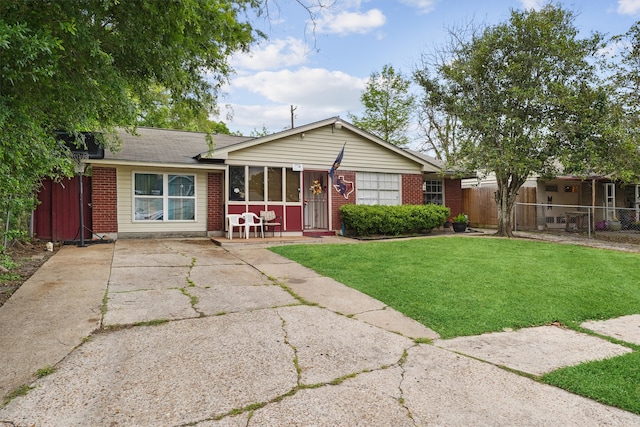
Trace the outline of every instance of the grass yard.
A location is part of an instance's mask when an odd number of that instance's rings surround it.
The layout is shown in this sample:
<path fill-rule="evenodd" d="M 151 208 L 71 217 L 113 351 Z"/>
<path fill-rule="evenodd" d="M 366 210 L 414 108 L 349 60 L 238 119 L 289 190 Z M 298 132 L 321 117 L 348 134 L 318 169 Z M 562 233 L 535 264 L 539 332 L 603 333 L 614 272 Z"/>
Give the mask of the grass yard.
<path fill-rule="evenodd" d="M 577 394 L 594 399 L 602 403 L 618 407 L 634 413 L 640 414 L 640 352 L 636 351 L 625 355 L 599 361 L 585 363 L 575 366 L 564 368 L 547 374 L 542 377 L 542 381 L 571 391 Z"/>
<path fill-rule="evenodd" d="M 449 237 L 355 244 L 279 246 L 271 250 L 373 297 L 436 331 L 444 338 L 469 335 L 548 324 L 557 321 L 576 330 L 584 320 L 607 319 L 640 312 L 640 255 L 578 246 L 514 239 Z M 640 414 L 640 347 L 629 345 L 637 351 L 626 355 L 566 368 L 544 375 L 542 381 L 607 404 Z"/>
<path fill-rule="evenodd" d="M 446 338 L 541 325 L 557 321 L 573 328 L 586 319 L 606 319 L 640 312 L 640 255 L 577 246 L 512 239 L 502 239 L 489 237 L 469 238 L 443 237 L 343 245 L 300 245 L 276 247 L 272 250 L 373 297 L 427 326 Z"/>

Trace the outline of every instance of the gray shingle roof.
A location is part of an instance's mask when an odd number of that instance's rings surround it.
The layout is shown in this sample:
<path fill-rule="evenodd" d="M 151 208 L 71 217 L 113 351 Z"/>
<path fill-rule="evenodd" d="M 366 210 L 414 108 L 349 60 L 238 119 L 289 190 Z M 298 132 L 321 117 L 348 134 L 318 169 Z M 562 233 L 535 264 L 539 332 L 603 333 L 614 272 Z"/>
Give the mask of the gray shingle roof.
<path fill-rule="evenodd" d="M 442 161 L 436 158 L 415 150 L 410 149 L 406 149 L 404 150 L 408 152 L 435 166 L 436 166 L 441 169 L 443 169 L 445 165 L 446 164 Z"/>
<path fill-rule="evenodd" d="M 135 136 L 121 129 L 118 134 L 122 142 L 120 150 L 115 151 L 105 150 L 105 160 L 117 160 L 150 163 L 185 164 L 195 164 L 199 163 L 194 157 L 201 153 L 208 152 L 208 147 L 204 133 L 140 127 L 138 127 Z M 253 138 L 249 137 L 215 134 L 213 138 L 216 148 L 224 148 Z"/>

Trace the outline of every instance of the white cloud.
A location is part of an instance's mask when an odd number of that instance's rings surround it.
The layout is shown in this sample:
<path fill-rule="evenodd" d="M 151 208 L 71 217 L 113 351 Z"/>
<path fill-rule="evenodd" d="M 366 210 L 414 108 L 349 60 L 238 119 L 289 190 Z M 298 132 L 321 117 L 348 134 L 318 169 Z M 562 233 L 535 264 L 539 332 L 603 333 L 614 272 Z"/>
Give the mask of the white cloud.
<path fill-rule="evenodd" d="M 411 7 L 418 9 L 419 13 L 428 13 L 434 10 L 437 0 L 400 0 L 400 2 Z"/>
<path fill-rule="evenodd" d="M 618 0 L 618 5 L 617 12 L 624 15 L 636 15 L 640 10 L 640 0 Z"/>
<path fill-rule="evenodd" d="M 603 55 L 608 58 L 613 59 L 618 55 L 619 55 L 621 51 L 628 49 L 628 41 L 621 40 L 615 41 L 610 43 L 604 47 L 599 49 L 598 52 L 599 55 Z"/>
<path fill-rule="evenodd" d="M 317 105 L 322 106 L 335 105 L 337 100 L 340 105 L 351 106 L 359 104 L 360 93 L 364 88 L 367 80 L 354 77 L 340 71 L 330 71 L 325 69 L 304 67 L 295 71 L 287 70 L 282 70 L 274 72 L 266 71 L 249 76 L 245 76 L 234 79 L 231 86 L 244 89 L 261 95 L 272 102 L 281 103 Z"/>
<path fill-rule="evenodd" d="M 330 71 L 325 69 L 303 67 L 297 70 L 265 71 L 249 76 L 243 76 L 235 78 L 228 89 L 233 92 L 243 90 L 255 94 L 252 105 L 232 104 L 233 118 L 228 124 L 231 130 L 240 128 L 241 132 L 248 134 L 254 129 L 261 129 L 263 125 L 272 131 L 279 131 L 290 126 L 290 105 L 296 106 L 296 124 L 304 124 L 338 115 L 346 118 L 346 113 L 359 111 L 362 107 L 360 100 L 361 93 L 367 83 L 367 78 L 358 78 L 339 71 Z M 260 103 L 260 96 L 267 100 L 259 106 L 256 102 Z"/>
<path fill-rule="evenodd" d="M 523 9 L 528 10 L 540 10 L 547 2 L 547 0 L 519 0 L 522 5 Z"/>
<path fill-rule="evenodd" d="M 386 18 L 382 12 L 378 9 L 372 9 L 366 12 L 351 12 L 343 11 L 333 14 L 329 13 L 322 16 L 317 22 L 317 31 L 326 33 L 344 35 L 352 33 L 365 34 L 383 26 L 386 22 Z"/>
<path fill-rule="evenodd" d="M 277 39 L 267 44 L 253 47 L 249 53 L 238 53 L 233 56 L 230 61 L 231 65 L 237 69 L 252 70 L 263 70 L 274 69 L 304 64 L 307 60 L 307 47 L 303 41 L 290 37 L 285 39 Z"/>
<path fill-rule="evenodd" d="M 231 120 L 225 120 L 230 130 L 234 130 L 239 129 L 243 135 L 248 135 L 254 130 L 260 131 L 264 126 L 273 133 L 284 129 L 288 122 L 290 127 L 290 105 L 242 105 L 232 104 L 225 107 L 231 109 L 233 113 Z"/>
<path fill-rule="evenodd" d="M 232 105 L 227 106 L 233 110 L 233 118 L 225 121 L 231 131 L 239 131 L 244 135 L 250 135 L 254 130 L 261 131 L 264 126 L 271 133 L 277 132 L 291 128 L 291 105 L 294 105 L 294 126 L 299 126 L 311 123 L 332 117 L 341 116 L 346 119 L 345 111 L 337 107 L 308 105 L 282 104 L 256 105 Z"/>

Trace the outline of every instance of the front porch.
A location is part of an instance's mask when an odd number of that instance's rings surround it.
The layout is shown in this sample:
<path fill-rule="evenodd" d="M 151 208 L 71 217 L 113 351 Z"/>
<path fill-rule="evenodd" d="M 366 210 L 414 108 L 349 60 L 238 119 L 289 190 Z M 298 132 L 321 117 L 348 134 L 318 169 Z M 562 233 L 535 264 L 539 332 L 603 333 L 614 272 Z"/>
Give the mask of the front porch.
<path fill-rule="evenodd" d="M 326 243 L 353 243 L 352 239 L 345 238 L 335 234 L 320 236 L 288 236 L 284 235 L 281 237 L 277 235 L 273 236 L 257 237 L 229 239 L 225 236 L 215 237 L 210 238 L 214 245 L 226 248 L 254 246 L 264 247 L 269 246 L 273 246 L 289 244 L 303 244 Z"/>

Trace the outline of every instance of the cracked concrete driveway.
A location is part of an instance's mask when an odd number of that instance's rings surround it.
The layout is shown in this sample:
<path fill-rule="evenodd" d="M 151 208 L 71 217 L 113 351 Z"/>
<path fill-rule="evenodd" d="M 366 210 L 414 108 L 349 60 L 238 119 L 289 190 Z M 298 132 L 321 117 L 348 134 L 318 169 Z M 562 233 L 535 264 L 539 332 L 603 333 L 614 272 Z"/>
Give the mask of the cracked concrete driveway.
<path fill-rule="evenodd" d="M 517 352 L 495 357 L 495 350 L 521 340 L 521 353 L 527 353 L 526 340 L 538 338 L 521 332 L 516 341 L 484 336 L 481 341 L 439 340 L 436 333 L 369 297 L 262 248 L 235 246 L 229 249 L 213 246 L 209 240 L 118 240 L 114 245 L 61 249 L 60 258 L 66 253 L 111 260 L 106 273 L 96 267 L 95 276 L 104 277 L 102 286 L 92 286 L 93 299 L 82 303 L 94 307 L 105 306 L 99 329 L 84 341 L 80 330 L 68 342 L 63 356 L 34 356 L 29 373 L 48 364 L 55 365 L 55 372 L 32 383 L 33 389 L 0 409 L 0 426 L 278 426 L 289 425 L 310 426 L 537 425 L 589 426 L 612 425 L 640 425 L 638 416 L 566 392 L 497 367 L 522 357 Z M 90 323 L 95 309 L 77 312 L 73 321 Z M 0 312 L 0 322 L 19 312 L 17 303 Z M 597 356 L 616 355 L 620 348 L 602 345 Z M 548 367 L 522 363 L 517 368 L 525 372 Z M 50 331 L 61 329 L 54 312 L 48 322 Z M 46 281 L 46 277 L 35 277 L 31 287 Z M 73 299 L 68 288 L 59 298 Z M 56 268 L 56 254 L 47 268 Z M 433 344 L 421 343 L 426 338 L 435 340 Z"/>

